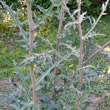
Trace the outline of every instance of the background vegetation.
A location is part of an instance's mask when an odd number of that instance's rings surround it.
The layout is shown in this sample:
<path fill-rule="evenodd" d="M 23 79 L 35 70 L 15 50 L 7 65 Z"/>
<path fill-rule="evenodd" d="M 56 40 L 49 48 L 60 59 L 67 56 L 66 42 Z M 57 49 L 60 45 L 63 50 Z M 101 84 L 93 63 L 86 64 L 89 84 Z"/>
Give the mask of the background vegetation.
<path fill-rule="evenodd" d="M 82 11 L 85 11 L 83 12 L 87 11 L 88 13 L 88 15 L 98 15 L 100 13 L 101 9 L 102 3 L 106 2 L 106 0 L 83 0 L 82 3 Z M 51 2 L 48 0 L 34 0 L 33 5 L 33 10 L 37 10 L 36 5 L 38 5 L 42 7 L 47 8 L 51 5 Z M 24 3 L 23 2 L 23 0 L 5 0 L 6 2 L 9 6 L 13 4 L 13 9 L 16 10 L 17 8 L 21 8 L 21 6 L 22 6 L 20 2 Z M 76 0 L 72 1 L 74 0 L 69 0 L 68 8 L 69 7 L 71 11 L 72 11 L 72 10 L 77 8 L 77 4 Z M 107 9 L 107 12 L 110 13 L 110 3 Z M 24 5 L 23 5 L 24 7 L 26 6 Z"/>

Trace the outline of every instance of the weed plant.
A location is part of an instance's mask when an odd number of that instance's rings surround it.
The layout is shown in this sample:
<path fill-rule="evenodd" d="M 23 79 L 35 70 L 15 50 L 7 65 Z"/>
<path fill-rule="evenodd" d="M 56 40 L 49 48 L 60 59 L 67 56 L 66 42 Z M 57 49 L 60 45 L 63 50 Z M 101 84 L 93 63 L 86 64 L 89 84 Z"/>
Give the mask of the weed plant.
<path fill-rule="evenodd" d="M 0 3 L 8 10 L 10 14 L 13 18 L 15 22 L 15 24 L 10 25 L 10 27 L 19 28 L 19 31 L 12 33 L 15 35 L 23 37 L 15 42 L 19 42 L 20 45 L 21 51 L 26 51 L 22 54 L 24 59 L 18 61 L 13 57 L 13 63 L 16 69 L 15 74 L 15 81 L 18 76 L 19 80 L 14 82 L 16 83 L 15 91 L 12 92 L 10 98 L 3 97 L 3 100 L 0 102 L 1 106 L 4 102 L 4 98 L 7 99 L 6 100 L 13 109 L 18 110 L 61 110 L 85 110 L 93 103 L 90 98 L 91 95 L 96 95 L 96 99 L 98 96 L 103 99 L 102 101 L 104 106 L 100 105 L 100 101 L 94 105 L 95 108 L 105 110 L 109 107 L 110 103 L 108 99 L 110 98 L 109 89 L 109 82 L 110 84 L 109 77 L 110 77 L 109 73 L 108 64 L 105 70 L 100 69 L 101 63 L 100 65 L 100 61 L 95 67 L 91 65 L 87 65 L 90 60 L 98 53 L 101 51 L 109 60 L 109 54 L 104 49 L 110 42 L 109 40 L 101 47 L 92 42 L 95 38 L 95 36 L 106 36 L 101 33 L 95 32 L 93 30 L 99 21 L 103 14 L 105 16 L 105 11 L 108 4 L 109 0 L 106 1 L 102 6 L 102 11 L 99 17 L 96 21 L 90 17 L 89 18 L 90 26 L 87 27 L 87 35 L 85 30 L 81 29 L 84 24 L 81 23 L 85 20 L 89 20 L 85 12 L 81 14 L 81 2 L 82 1 L 78 0 L 78 8 L 71 14 L 67 6 L 68 1 L 62 0 L 63 1 L 51 0 L 52 5 L 47 9 L 42 8 L 44 7 L 36 6 L 43 14 L 43 16 L 38 17 L 36 12 L 32 11 L 31 5 L 33 1 L 31 0 L 26 0 L 27 8 L 27 20 L 23 21 L 17 16 L 19 12 L 14 12 L 11 7 L 7 5 L 1 0 Z M 55 12 L 54 8 L 57 8 L 56 12 L 57 20 L 55 21 L 60 21 L 58 28 L 58 35 L 56 30 L 53 35 L 50 31 L 48 32 L 50 27 L 46 24 L 48 19 L 47 18 L 51 19 Z M 47 26 L 45 33 L 43 32 L 45 24 Z M 45 38 L 50 32 L 50 37 L 52 36 L 52 38 Z M 7 46 L 3 51 L 8 52 Z M 66 18 L 66 14 L 69 14 L 70 18 Z M 40 51 L 43 46 L 46 47 Z M 90 44 L 93 46 L 88 46 Z"/>

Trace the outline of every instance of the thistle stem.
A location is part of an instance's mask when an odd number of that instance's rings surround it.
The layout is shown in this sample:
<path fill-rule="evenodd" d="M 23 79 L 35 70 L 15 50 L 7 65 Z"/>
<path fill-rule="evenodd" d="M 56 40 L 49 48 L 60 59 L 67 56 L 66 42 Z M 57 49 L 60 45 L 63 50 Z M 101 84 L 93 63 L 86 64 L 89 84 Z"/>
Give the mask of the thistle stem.
<path fill-rule="evenodd" d="M 32 6 L 31 2 L 27 2 L 27 12 L 28 16 L 29 30 L 29 57 L 32 57 L 33 49 L 33 25 L 32 12 L 31 6 Z M 35 105 L 37 103 L 37 99 L 36 88 L 35 81 L 34 70 L 32 62 L 30 65 L 30 72 L 32 84 L 33 92 L 33 101 Z"/>
<path fill-rule="evenodd" d="M 82 81 L 82 68 L 81 70 L 82 66 L 83 52 L 83 36 L 82 32 L 81 21 L 80 22 L 81 16 L 81 0 L 78 0 L 78 11 L 79 9 L 78 14 L 78 28 L 80 36 L 80 49 L 79 62 L 79 75 L 80 79 L 79 77 L 80 81 L 79 79 L 78 91 L 81 91 Z M 80 108 L 80 102 L 79 104 L 80 97 L 80 93 L 78 93 L 77 98 L 77 110 L 81 109 Z"/>

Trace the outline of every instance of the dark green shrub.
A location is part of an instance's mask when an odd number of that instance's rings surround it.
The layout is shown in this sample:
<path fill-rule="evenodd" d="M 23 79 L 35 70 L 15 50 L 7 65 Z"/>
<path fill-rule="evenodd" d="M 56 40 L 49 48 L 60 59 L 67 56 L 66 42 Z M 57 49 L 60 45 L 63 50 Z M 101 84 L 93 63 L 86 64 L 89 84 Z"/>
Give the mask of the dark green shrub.
<path fill-rule="evenodd" d="M 105 1 L 106 3 L 106 0 L 91 0 L 93 1 L 89 0 L 82 0 L 82 9 L 83 13 L 84 11 L 88 11 L 86 12 L 90 15 L 99 15 L 100 11 L 101 12 L 102 5 Z M 72 10 L 77 8 L 77 1 L 74 1 L 70 0 L 69 4 L 68 5 L 70 8 Z M 110 4 L 109 4 L 107 12 L 110 13 Z"/>
<path fill-rule="evenodd" d="M 103 3 L 107 0 L 91 0 L 93 1 L 89 0 L 83 0 L 82 3 L 82 11 L 87 11 L 89 15 L 98 15 L 101 11 L 102 3 Z M 41 7 L 48 8 L 51 4 L 50 0 L 34 0 L 33 5 L 33 10 L 36 10 L 37 9 L 36 5 L 40 5 Z M 15 9 L 16 11 L 16 9 L 21 7 L 20 1 L 21 2 L 23 1 L 21 0 L 5 0 L 6 2 L 9 6 L 13 4 L 13 9 Z M 74 0 L 69 0 L 69 1 L 68 5 L 71 10 L 72 11 L 77 8 L 77 0 L 73 1 Z M 110 13 L 110 4 L 109 4 L 107 12 Z"/>

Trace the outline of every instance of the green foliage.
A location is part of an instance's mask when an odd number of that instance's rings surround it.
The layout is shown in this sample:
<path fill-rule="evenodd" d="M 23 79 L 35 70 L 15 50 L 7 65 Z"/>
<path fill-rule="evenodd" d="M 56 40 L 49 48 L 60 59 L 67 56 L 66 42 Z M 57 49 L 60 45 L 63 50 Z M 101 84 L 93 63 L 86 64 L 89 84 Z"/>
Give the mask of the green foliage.
<path fill-rule="evenodd" d="M 20 5 L 19 0 L 5 0 L 6 4 L 10 5 L 9 6 L 13 5 L 13 9 L 17 10 L 15 9 L 20 8 L 21 8 L 21 3 Z"/>
<path fill-rule="evenodd" d="M 96 0 L 98 1 L 94 0 L 90 1 L 92 0 L 83 0 L 82 3 L 82 10 L 83 12 L 87 11 L 89 15 L 98 15 L 101 11 L 102 3 L 103 3 L 107 0 Z M 34 0 L 33 3 L 33 10 L 37 9 L 36 5 L 37 6 L 38 5 L 42 7 L 46 8 L 50 7 L 51 3 L 51 1 L 49 0 Z M 20 8 L 21 8 L 21 6 L 20 2 L 22 2 L 25 7 L 25 4 L 20 0 L 5 0 L 8 5 L 11 6 L 9 5 L 13 4 L 13 9 L 17 10 L 15 9 Z M 73 12 L 73 10 L 77 8 L 77 4 L 76 0 L 74 1 L 70 0 L 68 4 L 68 5 L 72 12 Z M 109 12 L 110 8 L 110 4 L 109 4 L 107 12 L 110 13 L 110 10 Z"/>
<path fill-rule="evenodd" d="M 33 9 L 37 8 L 36 7 L 36 5 L 38 5 L 45 8 L 48 8 L 51 4 L 50 0 L 34 0 L 33 5 Z"/>
<path fill-rule="evenodd" d="M 82 91 L 80 92 L 77 88 L 79 80 L 78 67 L 77 62 L 75 57 L 73 60 L 73 57 L 74 53 L 78 58 L 79 54 L 79 41 L 77 28 L 75 28 L 75 25 L 70 25 L 71 21 L 68 18 L 64 20 L 63 30 L 61 35 L 62 37 L 60 40 L 60 50 L 58 54 L 55 49 L 55 39 L 57 31 L 56 29 L 57 23 L 52 23 L 54 19 L 49 15 L 53 15 L 54 11 L 52 10 L 54 9 L 53 5 L 51 6 L 47 9 L 46 10 L 40 6 L 37 6 L 38 8 L 45 15 L 39 16 L 37 16 L 35 12 L 34 26 L 38 28 L 34 30 L 35 34 L 34 44 L 36 45 L 36 48 L 34 48 L 34 52 L 32 57 L 27 56 L 28 44 L 27 46 L 28 38 L 28 32 L 23 29 L 28 30 L 27 27 L 23 28 L 23 24 L 26 23 L 25 21 L 21 23 L 21 18 L 19 21 L 17 17 L 19 13 L 14 13 L 12 9 L 2 2 L 2 3 L 9 11 L 11 15 L 14 19 L 16 24 L 13 24 L 9 26 L 12 27 L 16 26 L 15 27 L 20 29 L 20 32 L 14 33 L 15 37 L 17 33 L 17 36 L 14 42 L 15 44 L 13 49 L 8 48 L 8 43 L 7 46 L 3 45 L 4 41 L 8 41 L 9 39 L 7 33 L 6 33 L 1 37 L 2 41 L 0 47 L 1 51 L 0 52 L 0 67 L 5 68 L 9 63 L 8 67 L 12 69 L 6 73 L 2 70 L 1 73 L 4 72 L 5 76 L 6 74 L 10 75 L 11 72 L 15 71 L 14 77 L 18 77 L 19 81 L 17 82 L 16 80 L 17 87 L 15 92 L 15 89 L 12 93 L 12 97 L 10 97 L 10 100 L 7 100 L 8 103 L 11 103 L 11 106 L 16 110 L 35 110 L 40 108 L 42 110 L 61 110 L 65 109 L 70 110 L 75 110 L 77 109 L 76 98 L 77 93 L 80 93 L 81 97 L 80 99 L 81 109 L 84 110 L 92 103 L 89 98 L 90 94 L 101 95 L 107 93 L 104 97 L 103 103 L 109 103 L 109 91 L 108 89 L 110 84 L 109 80 L 108 82 L 110 75 L 108 74 L 108 70 L 106 66 L 106 72 L 102 69 L 104 64 L 100 63 L 103 60 L 99 59 L 95 59 L 100 62 L 99 63 L 94 65 L 96 67 L 89 65 L 82 67 L 83 73 Z M 32 85 L 30 79 L 30 75 L 28 69 L 28 67 L 30 63 L 34 64 L 34 70 L 36 79 L 36 83 L 37 87 L 36 90 L 38 94 L 36 95 L 39 99 L 39 101 L 37 105 L 33 105 L 32 98 L 31 93 L 32 95 Z M 87 51 L 85 59 L 88 58 L 89 54 L 94 53 L 92 52 L 96 50 L 95 49 L 88 45 L 90 44 L 94 46 L 94 40 L 95 42 L 97 37 L 94 37 L 86 39 L 84 46 L 86 47 L 84 51 L 88 50 Z M 63 87 L 56 95 L 55 99 L 51 101 L 51 95 L 53 92 L 53 85 L 52 83 L 54 79 L 55 79 L 57 83 L 55 87 L 56 91 L 57 90 L 62 87 Z M 84 22 L 84 27 L 83 34 L 87 32 L 90 28 L 91 26 L 88 22 Z M 58 65 L 59 72 L 58 70 L 58 74 L 55 78 L 54 76 L 54 68 L 57 67 Z M 106 79 L 103 83 L 102 79 L 102 82 L 98 79 L 99 75 L 103 75 Z M 98 106 L 101 110 L 105 109 L 104 107 L 108 108 L 109 105 L 107 106 L 102 107 L 99 102 Z M 59 60 L 56 64 L 55 57 L 55 56 L 56 52 L 59 57 Z M 17 48 L 18 45 L 25 48 L 26 50 L 19 48 L 20 47 Z M 74 79 L 69 78 L 73 75 L 75 75 Z M 100 26 L 101 25 L 97 26 L 99 27 L 98 31 L 100 31 L 101 33 Z M 98 43 L 102 43 L 101 37 Z M 12 62 L 12 60 L 15 67 L 14 69 L 12 63 Z M 54 6 L 58 5 L 59 4 L 55 3 Z M 4 97 L 4 100 L 6 101 L 6 97 Z M 17 37 L 19 36 L 23 37 L 21 38 Z M 57 15 L 58 17 L 59 19 L 59 15 Z M 24 68 L 26 68 L 26 72 L 25 70 Z M 88 5 L 90 5 L 89 2 Z M 50 24 L 47 23 L 50 22 Z M 16 72 L 15 70 L 16 67 Z M 70 80 L 69 82 L 67 81 Z"/>
<path fill-rule="evenodd" d="M 83 12 L 87 11 L 88 15 L 99 15 L 101 11 L 102 4 L 107 1 L 105 0 L 91 0 L 93 1 L 89 0 L 82 0 L 82 10 Z M 77 9 L 77 2 L 75 1 L 70 0 L 70 3 L 68 4 L 72 12 L 76 7 Z M 110 10 L 109 12 L 110 8 L 110 3 L 107 10 L 108 13 L 110 13 Z M 74 7 L 73 8 L 73 6 L 74 6 Z"/>

